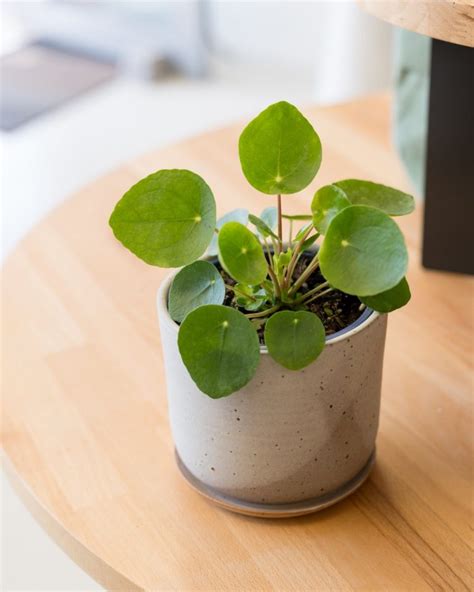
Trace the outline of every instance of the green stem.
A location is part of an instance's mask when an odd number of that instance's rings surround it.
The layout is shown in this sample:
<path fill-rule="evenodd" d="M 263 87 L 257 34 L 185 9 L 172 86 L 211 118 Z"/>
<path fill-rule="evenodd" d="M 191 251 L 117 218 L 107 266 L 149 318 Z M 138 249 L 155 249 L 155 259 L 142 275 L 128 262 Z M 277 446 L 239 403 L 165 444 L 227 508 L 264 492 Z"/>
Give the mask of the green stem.
<path fill-rule="evenodd" d="M 281 253 L 283 244 L 282 218 L 282 211 L 281 194 L 278 194 L 277 198 L 278 212 L 278 233 L 279 245 L 278 254 Z"/>
<path fill-rule="evenodd" d="M 273 258 L 271 253 L 270 248 L 268 244 L 267 237 L 264 237 L 264 243 L 268 260 L 268 264 L 272 269 L 273 270 L 274 269 L 273 262 Z"/>
<path fill-rule="evenodd" d="M 333 289 L 335 288 L 328 288 L 328 289 L 321 292 L 320 292 L 311 298 L 305 301 L 305 304 L 308 304 L 325 295 L 335 290 Z"/>
<path fill-rule="evenodd" d="M 274 252 L 274 253 L 278 254 L 278 241 L 272 237 L 270 237 L 272 244 Z"/>
<path fill-rule="evenodd" d="M 253 313 L 247 314 L 245 316 L 250 319 L 251 318 L 261 318 L 269 315 L 275 312 L 281 308 L 281 304 L 277 304 L 277 305 L 263 311 L 257 313 Z"/>
<path fill-rule="evenodd" d="M 274 286 L 275 292 L 275 296 L 280 299 L 281 293 L 281 287 L 279 283 L 278 279 L 274 271 L 273 260 L 268 244 L 266 237 L 265 236 L 264 243 L 266 248 L 268 259 L 268 272 Z"/>
<path fill-rule="evenodd" d="M 281 295 L 281 287 L 279 283 L 278 279 L 271 266 L 269 266 L 268 269 L 269 274 L 272 280 L 275 290 L 275 297 L 280 299 Z"/>
<path fill-rule="evenodd" d="M 304 302 L 309 298 L 320 291 L 329 286 L 329 281 L 328 283 L 327 281 L 320 284 L 314 288 L 307 292 L 297 299 L 296 298 L 295 303 L 299 303 Z"/>
<path fill-rule="evenodd" d="M 314 257 L 301 275 L 293 285 L 287 294 L 291 295 L 297 292 L 297 291 L 306 280 L 319 266 L 318 252 Z"/>
<path fill-rule="evenodd" d="M 303 244 L 313 229 L 311 226 L 305 233 L 296 246 L 291 259 L 289 263 L 285 277 L 284 282 L 285 287 L 288 287 L 291 282 L 292 276 L 298 260 Z"/>

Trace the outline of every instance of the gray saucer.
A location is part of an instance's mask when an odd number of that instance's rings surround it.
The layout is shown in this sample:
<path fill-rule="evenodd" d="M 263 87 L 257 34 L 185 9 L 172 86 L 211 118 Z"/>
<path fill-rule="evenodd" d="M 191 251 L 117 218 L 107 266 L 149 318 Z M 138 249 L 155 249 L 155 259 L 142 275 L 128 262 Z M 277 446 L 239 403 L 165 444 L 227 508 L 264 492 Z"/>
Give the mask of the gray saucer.
<path fill-rule="evenodd" d="M 245 515 L 266 518 L 280 518 L 300 516 L 322 510 L 342 500 L 358 489 L 367 478 L 374 465 L 376 454 L 374 449 L 368 461 L 357 475 L 336 490 L 324 495 L 294 503 L 274 504 L 262 504 L 243 501 L 223 494 L 201 482 L 187 470 L 175 449 L 176 462 L 181 473 L 192 488 L 205 497 L 225 509 Z"/>

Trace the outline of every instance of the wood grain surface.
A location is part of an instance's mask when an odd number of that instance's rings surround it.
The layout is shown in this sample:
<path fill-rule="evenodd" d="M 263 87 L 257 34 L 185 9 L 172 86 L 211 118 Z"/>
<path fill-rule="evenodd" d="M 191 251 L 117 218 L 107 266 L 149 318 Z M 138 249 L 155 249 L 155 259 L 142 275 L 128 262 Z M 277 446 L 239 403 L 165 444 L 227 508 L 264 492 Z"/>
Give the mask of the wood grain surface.
<path fill-rule="evenodd" d="M 331 509 L 307 517 L 276 521 L 237 516 L 214 506 L 186 485 L 175 466 L 169 430 L 160 343 L 155 312 L 155 293 L 166 271 L 147 266 L 120 246 L 106 223 L 114 203 L 132 183 L 149 172 L 166 167 L 190 168 L 203 176 L 214 190 L 220 214 L 234 207 L 249 207 L 258 214 L 272 199 L 252 190 L 243 178 L 236 155 L 240 125 L 207 134 L 138 159 L 100 179 L 67 201 L 34 229 L 6 262 L 3 272 L 3 402 L 2 440 L 9 471 L 28 506 L 67 552 L 109 590 L 142 589 L 160 591 L 223 591 L 472 590 L 472 278 L 422 269 L 419 262 L 420 212 L 399 221 L 406 235 L 411 258 L 409 276 L 414 298 L 407 307 L 390 315 L 387 343 L 377 464 L 370 478 L 357 493 Z M 373 179 L 404 188 L 410 188 L 389 142 L 389 103 L 387 97 L 374 97 L 343 106 L 306 110 L 321 136 L 324 153 L 318 184 L 352 176 Z M 295 213 L 309 206 L 311 190 L 285 199 L 286 211 Z"/>
<path fill-rule="evenodd" d="M 474 0 L 359 0 L 362 7 L 373 15 L 391 24 L 423 35 L 461 45 L 474 47 Z"/>

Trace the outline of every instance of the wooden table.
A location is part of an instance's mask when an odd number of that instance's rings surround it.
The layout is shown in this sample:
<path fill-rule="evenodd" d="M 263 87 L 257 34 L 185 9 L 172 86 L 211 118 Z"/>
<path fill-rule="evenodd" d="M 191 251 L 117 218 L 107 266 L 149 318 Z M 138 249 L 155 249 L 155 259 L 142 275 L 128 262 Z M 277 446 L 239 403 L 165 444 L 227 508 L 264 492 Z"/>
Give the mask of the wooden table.
<path fill-rule="evenodd" d="M 311 516 L 278 521 L 247 518 L 218 509 L 192 491 L 177 472 L 168 425 L 159 336 L 155 314 L 155 292 L 166 271 L 144 265 L 115 242 L 106 222 L 116 199 L 138 178 L 161 167 L 189 167 L 204 176 L 215 192 L 221 213 L 237 205 L 250 207 L 257 213 L 271 201 L 247 186 L 239 167 L 236 148 L 240 126 L 212 132 L 130 162 L 81 191 L 40 223 L 11 256 L 4 267 L 3 442 L 8 472 L 26 503 L 44 527 L 74 559 L 108 589 L 205 592 L 214 591 L 466 590 L 471 589 L 472 409 L 470 395 L 471 326 L 470 303 L 473 288 L 469 278 L 422 270 L 419 260 L 420 214 L 401 220 L 411 256 L 409 277 L 414 297 L 408 307 L 390 315 L 377 465 L 370 479 L 355 495 L 331 509 Z M 324 158 L 318 180 L 321 184 L 347 176 L 366 177 L 403 187 L 408 186 L 389 142 L 389 105 L 386 97 L 376 97 L 347 105 L 308 111 L 323 140 Z M 287 210 L 295 213 L 308 206 L 312 193 L 308 191 L 286 199 Z"/>
<path fill-rule="evenodd" d="M 387 22 L 410 31 L 431 37 L 430 84 L 426 163 L 425 170 L 425 205 L 422 259 L 425 267 L 474 274 L 474 252 L 472 248 L 472 221 L 474 217 L 474 183 L 473 150 L 474 128 L 474 0 L 360 0 L 360 4 L 370 13 Z"/>
<path fill-rule="evenodd" d="M 474 4 L 473 0 L 358 0 L 362 7 L 373 15 L 391 24 L 432 38 L 470 47 L 474 47 L 474 35 L 473 20 Z"/>

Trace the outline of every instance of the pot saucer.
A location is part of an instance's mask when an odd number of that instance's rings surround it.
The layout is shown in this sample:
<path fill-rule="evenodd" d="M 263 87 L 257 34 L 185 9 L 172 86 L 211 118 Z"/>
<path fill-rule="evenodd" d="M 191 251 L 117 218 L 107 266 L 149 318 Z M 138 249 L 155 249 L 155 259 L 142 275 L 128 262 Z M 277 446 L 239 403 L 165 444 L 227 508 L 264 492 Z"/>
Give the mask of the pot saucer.
<path fill-rule="evenodd" d="M 293 503 L 271 504 L 263 504 L 243 501 L 221 493 L 205 484 L 191 474 L 184 464 L 175 449 L 175 457 L 179 470 L 190 486 L 196 491 L 219 506 L 231 511 L 249 516 L 268 518 L 281 518 L 301 516 L 322 510 L 342 500 L 354 492 L 362 485 L 369 475 L 374 465 L 376 454 L 374 449 L 366 464 L 353 478 L 334 491 L 321 496 Z"/>

